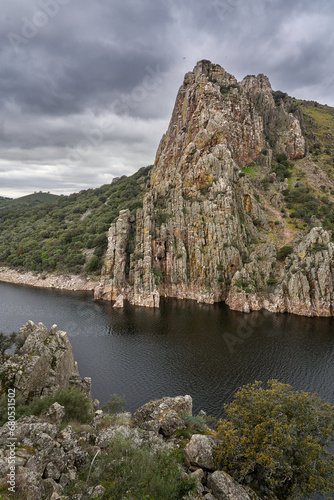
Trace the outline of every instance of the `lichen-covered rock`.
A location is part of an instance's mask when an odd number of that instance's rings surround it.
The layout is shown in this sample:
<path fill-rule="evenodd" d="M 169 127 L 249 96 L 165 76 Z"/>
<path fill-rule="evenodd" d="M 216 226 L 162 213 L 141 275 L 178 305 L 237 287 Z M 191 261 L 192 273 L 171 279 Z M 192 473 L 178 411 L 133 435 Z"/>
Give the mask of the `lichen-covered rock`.
<path fill-rule="evenodd" d="M 91 390 L 91 382 L 89 378 L 81 379 L 73 354 L 71 345 L 66 332 L 58 331 L 55 325 L 49 330 L 41 323 L 36 325 L 31 320 L 19 330 L 18 335 L 23 344 L 13 356 L 9 356 L 1 368 L 2 376 L 0 380 L 0 392 L 10 385 L 20 392 L 26 398 L 30 398 L 35 395 L 42 396 L 49 396 L 54 394 L 60 389 L 64 389 L 70 385 L 78 385 L 90 398 Z"/>
<path fill-rule="evenodd" d="M 223 471 L 216 471 L 209 475 L 208 480 L 208 487 L 211 489 L 214 496 L 217 500 L 251 500 L 250 496 L 246 492 L 243 487 L 234 481 L 228 474 Z"/>
<path fill-rule="evenodd" d="M 189 460 L 192 465 L 206 469 L 210 470 L 214 470 L 214 447 L 217 446 L 218 442 L 213 436 L 208 435 L 194 434 L 189 442 L 185 448 L 185 453 Z"/>
<path fill-rule="evenodd" d="M 17 420 L 15 433 L 16 441 L 16 491 L 20 498 L 39 499 L 43 500 L 57 497 L 52 495 L 64 495 L 61 483 L 65 484 L 74 479 L 73 470 L 86 466 L 91 462 L 88 453 L 78 444 L 78 436 L 70 425 L 61 432 L 58 427 L 58 418 L 63 407 L 53 405 L 40 417 L 35 416 L 23 417 Z M 0 428 L 0 452 L 6 452 L 10 436 L 10 430 L 6 424 Z M 0 458 L 0 470 L 5 478 L 8 473 L 8 461 Z M 57 414 L 56 421 L 52 422 Z"/>
<path fill-rule="evenodd" d="M 135 426 L 143 429 L 152 431 L 166 435 L 172 435 L 176 430 L 185 428 L 184 422 L 180 416 L 183 413 L 191 415 L 192 413 L 192 398 L 188 395 L 185 396 L 167 397 L 148 403 L 136 410 L 133 421 Z"/>
<path fill-rule="evenodd" d="M 42 418 L 46 419 L 47 420 L 51 423 L 58 425 L 61 423 L 65 415 L 65 409 L 63 405 L 62 407 L 59 403 L 55 402 L 42 414 Z"/>

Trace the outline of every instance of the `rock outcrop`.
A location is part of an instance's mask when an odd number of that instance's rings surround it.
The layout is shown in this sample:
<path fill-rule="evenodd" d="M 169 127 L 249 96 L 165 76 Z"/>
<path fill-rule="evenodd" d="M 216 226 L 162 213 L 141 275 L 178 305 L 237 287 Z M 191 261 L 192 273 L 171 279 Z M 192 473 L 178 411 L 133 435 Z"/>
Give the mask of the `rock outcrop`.
<path fill-rule="evenodd" d="M 122 298 L 140 306 L 159 307 L 159 295 L 210 303 L 225 301 L 231 308 L 246 312 L 263 308 L 274 311 L 305 315 L 332 316 L 334 311 L 333 281 L 334 277 L 333 255 L 334 247 L 330 233 L 319 227 L 307 234 L 300 232 L 293 235 L 281 213 L 283 196 L 281 192 L 288 188 L 287 182 L 277 181 L 271 170 L 272 157 L 283 153 L 291 160 L 302 158 L 307 151 L 302 115 L 296 106 L 292 113 L 287 101 L 275 102 L 269 80 L 265 75 L 249 76 L 239 82 L 222 68 L 207 61 L 200 61 L 192 72 L 186 74 L 178 94 L 167 133 L 162 137 L 151 174 L 150 186 L 143 200 L 143 206 L 133 218 L 127 210 L 121 211 L 117 222 L 111 225 L 109 233 L 109 244 L 100 285 L 95 289 L 95 299 L 117 300 L 117 307 L 122 305 Z M 286 264 L 277 260 L 277 250 L 286 243 L 293 244 L 294 251 Z M 241 169 L 255 163 L 263 174 L 261 178 L 246 176 Z M 262 187 L 261 179 L 271 186 L 268 194 Z M 321 248 L 311 241 L 323 242 Z"/>
<path fill-rule="evenodd" d="M 8 356 L 1 368 L 0 389 L 0 394 L 8 387 L 12 387 L 21 393 L 24 398 L 29 399 L 35 396 L 52 396 L 58 391 L 66 388 L 71 385 L 79 387 L 87 396 L 91 398 L 91 379 L 87 377 L 82 379 L 79 374 L 78 367 L 73 355 L 72 348 L 66 332 L 58 331 L 56 324 L 49 330 L 41 323 L 35 325 L 32 321 L 28 321 L 26 325 L 19 330 L 18 335 L 21 346 L 13 356 Z"/>

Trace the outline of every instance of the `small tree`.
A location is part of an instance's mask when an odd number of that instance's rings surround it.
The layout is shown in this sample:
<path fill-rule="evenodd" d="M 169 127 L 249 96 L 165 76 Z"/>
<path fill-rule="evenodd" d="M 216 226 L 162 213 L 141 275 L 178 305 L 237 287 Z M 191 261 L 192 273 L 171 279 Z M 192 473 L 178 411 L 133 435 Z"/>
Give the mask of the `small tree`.
<path fill-rule="evenodd" d="M 111 415 L 119 414 L 120 413 L 124 412 L 125 407 L 126 405 L 126 401 L 124 396 L 120 396 L 116 394 L 112 394 L 110 397 L 109 401 L 103 406 L 102 405 L 102 410 Z"/>
<path fill-rule="evenodd" d="M 9 349 L 15 344 L 16 344 L 17 337 L 17 333 L 13 333 L 9 335 L 4 334 L 0 331 L 0 358 L 2 362 L 4 361 L 5 353 L 5 351 Z"/>
<path fill-rule="evenodd" d="M 219 420 L 217 436 L 222 442 L 216 451 L 216 464 L 232 475 L 238 482 L 250 484 L 254 489 L 269 495 L 275 494 L 278 499 L 287 499 L 312 495 L 317 492 L 323 494 L 334 491 L 334 456 L 325 448 L 334 438 L 334 408 L 320 399 L 318 395 L 302 392 L 294 392 L 290 385 L 280 383 L 276 380 L 269 380 L 267 389 L 262 387 L 262 382 L 246 385 L 237 392 L 233 401 L 225 407 L 228 419 Z"/>

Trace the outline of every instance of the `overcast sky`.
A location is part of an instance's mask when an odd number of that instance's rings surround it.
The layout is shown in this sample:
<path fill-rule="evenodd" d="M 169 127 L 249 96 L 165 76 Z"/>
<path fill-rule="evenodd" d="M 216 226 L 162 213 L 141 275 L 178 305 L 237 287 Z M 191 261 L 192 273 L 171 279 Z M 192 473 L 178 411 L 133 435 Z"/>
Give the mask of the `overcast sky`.
<path fill-rule="evenodd" d="M 334 0 L 157 0 L 4 0 L 1 5 L 0 48 L 0 195 L 14 197 L 41 190 L 67 194 L 111 182 L 113 177 L 132 174 L 141 167 L 154 163 L 155 153 L 162 134 L 166 131 L 178 89 L 186 72 L 191 71 L 198 60 L 207 59 L 222 66 L 240 80 L 248 74 L 265 73 L 269 78 L 274 90 L 282 90 L 296 97 L 315 100 L 334 107 Z"/>

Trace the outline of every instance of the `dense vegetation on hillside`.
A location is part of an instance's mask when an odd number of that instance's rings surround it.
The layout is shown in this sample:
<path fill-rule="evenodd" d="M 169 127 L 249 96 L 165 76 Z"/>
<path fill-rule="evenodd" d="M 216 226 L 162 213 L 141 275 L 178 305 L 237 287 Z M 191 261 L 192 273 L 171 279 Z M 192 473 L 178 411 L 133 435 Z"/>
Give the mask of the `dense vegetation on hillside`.
<path fill-rule="evenodd" d="M 286 105 L 291 107 L 291 111 L 299 105 L 304 121 L 304 133 L 306 137 L 309 151 L 305 158 L 293 162 L 289 161 L 284 153 L 278 155 L 272 159 L 270 175 L 265 173 L 262 166 L 254 163 L 242 169 L 242 175 L 247 175 L 253 180 L 253 184 L 269 204 L 278 207 L 284 219 L 284 224 L 292 231 L 308 231 L 310 227 L 321 224 L 326 229 L 334 232 L 334 108 L 311 101 L 294 100 L 282 92 L 273 92 L 277 106 L 282 98 Z M 273 173 L 278 181 L 283 182 L 287 179 L 286 189 L 279 191 L 273 183 Z M 283 222 L 280 216 L 275 223 Z M 277 200 L 273 205 L 273 199 Z"/>
<path fill-rule="evenodd" d="M 47 203 L 55 202 L 59 197 L 58 195 L 55 195 L 48 192 L 44 192 L 40 191 L 29 195 L 23 196 L 19 198 L 14 199 L 2 197 L 0 197 L 0 209 L 13 209 L 13 210 L 30 208 L 31 207 L 42 204 Z"/>
<path fill-rule="evenodd" d="M 79 273 L 85 270 L 89 272 L 97 271 L 101 265 L 101 258 L 107 246 L 107 240 L 106 231 L 122 209 L 129 208 L 133 213 L 141 206 L 141 202 L 148 179 L 148 175 L 151 167 L 146 167 L 129 177 L 123 177 L 115 182 L 96 189 L 91 189 L 58 198 L 56 202 L 40 204 L 22 209 L 22 205 L 1 208 L 0 213 L 0 263 L 37 271 L 50 271 Z"/>

